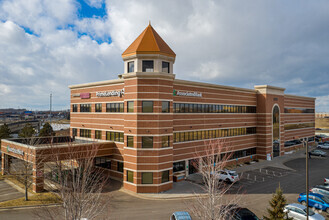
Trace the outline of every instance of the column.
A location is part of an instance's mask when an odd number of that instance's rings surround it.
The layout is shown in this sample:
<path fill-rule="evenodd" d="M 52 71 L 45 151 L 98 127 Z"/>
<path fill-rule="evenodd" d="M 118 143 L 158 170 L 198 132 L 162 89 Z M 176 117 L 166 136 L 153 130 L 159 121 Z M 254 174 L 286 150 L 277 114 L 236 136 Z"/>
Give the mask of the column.
<path fill-rule="evenodd" d="M 33 166 L 33 179 L 32 177 L 33 192 L 37 192 L 35 193 L 42 192 L 44 189 L 44 165 L 43 163 L 37 164 L 34 163 Z"/>

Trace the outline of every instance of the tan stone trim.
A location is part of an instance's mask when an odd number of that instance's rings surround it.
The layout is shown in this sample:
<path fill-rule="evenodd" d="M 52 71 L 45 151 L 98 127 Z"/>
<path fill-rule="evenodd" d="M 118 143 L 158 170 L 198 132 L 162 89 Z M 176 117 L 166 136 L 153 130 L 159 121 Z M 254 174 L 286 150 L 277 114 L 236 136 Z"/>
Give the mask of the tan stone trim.
<path fill-rule="evenodd" d="M 244 92 L 253 93 L 251 94 L 256 94 L 255 90 L 242 88 L 227 86 L 213 84 L 200 82 L 188 81 L 187 80 L 175 79 L 174 81 L 174 85 L 186 85 L 191 87 L 195 86 L 196 87 L 201 87 L 215 89 L 222 89 L 230 91 Z"/>
<path fill-rule="evenodd" d="M 173 181 L 169 181 L 164 183 L 158 184 L 137 184 L 126 181 L 122 181 L 125 183 L 136 186 L 160 186 L 168 184 L 173 183 Z M 153 170 L 150 170 L 152 171 L 147 170 L 142 172 L 158 172 Z"/>
<path fill-rule="evenodd" d="M 152 79 L 153 78 L 159 79 L 164 79 L 172 81 L 175 79 L 175 74 L 166 73 L 154 72 L 130 72 L 132 73 L 128 73 L 122 74 L 123 79 L 136 78 Z"/>
<path fill-rule="evenodd" d="M 296 98 L 305 99 L 312 100 L 313 101 L 317 99 L 312 97 L 300 96 L 287 94 L 286 93 L 285 97 L 290 98 Z"/>
<path fill-rule="evenodd" d="M 122 79 L 112 79 L 114 80 L 109 80 L 97 82 L 88 83 L 73 85 L 69 85 L 68 87 L 72 90 L 76 89 L 85 88 L 100 86 L 115 85 L 122 85 L 124 84 L 124 80 Z"/>

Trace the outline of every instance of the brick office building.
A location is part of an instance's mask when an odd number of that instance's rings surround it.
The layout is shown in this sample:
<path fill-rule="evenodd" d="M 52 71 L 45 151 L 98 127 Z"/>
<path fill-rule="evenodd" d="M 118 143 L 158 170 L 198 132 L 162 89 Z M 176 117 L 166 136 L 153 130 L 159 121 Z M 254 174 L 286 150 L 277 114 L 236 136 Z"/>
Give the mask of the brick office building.
<path fill-rule="evenodd" d="M 149 25 L 142 33 L 126 50 L 122 55 L 124 62 L 124 73 L 118 79 L 70 86 L 71 92 L 71 135 L 79 138 L 108 140 L 114 143 L 111 155 L 97 158 L 94 165 L 108 169 L 112 177 L 123 180 L 125 188 L 135 192 L 160 192 L 172 188 L 173 176 L 177 174 L 187 175 L 195 171 L 190 164 L 195 155 L 196 148 L 204 145 L 204 140 L 215 139 L 225 139 L 233 148 L 233 160 L 243 161 L 257 158 L 262 159 L 271 158 L 282 155 L 286 152 L 301 146 L 300 142 L 296 138 L 308 138 L 312 141 L 314 137 L 315 107 L 315 98 L 290 95 L 284 93 L 285 89 L 268 85 L 256 86 L 252 89 L 247 89 L 176 79 L 173 69 L 176 55 L 153 28 Z"/>

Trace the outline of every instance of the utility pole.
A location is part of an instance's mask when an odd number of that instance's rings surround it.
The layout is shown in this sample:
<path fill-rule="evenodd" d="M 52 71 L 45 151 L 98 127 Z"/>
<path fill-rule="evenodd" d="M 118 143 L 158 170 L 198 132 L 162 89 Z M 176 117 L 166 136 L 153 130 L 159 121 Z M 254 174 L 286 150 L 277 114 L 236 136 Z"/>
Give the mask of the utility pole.
<path fill-rule="evenodd" d="M 50 120 L 50 126 L 51 124 L 51 120 L 52 116 L 51 118 L 52 110 L 52 93 L 50 93 L 50 116 L 49 114 Z"/>

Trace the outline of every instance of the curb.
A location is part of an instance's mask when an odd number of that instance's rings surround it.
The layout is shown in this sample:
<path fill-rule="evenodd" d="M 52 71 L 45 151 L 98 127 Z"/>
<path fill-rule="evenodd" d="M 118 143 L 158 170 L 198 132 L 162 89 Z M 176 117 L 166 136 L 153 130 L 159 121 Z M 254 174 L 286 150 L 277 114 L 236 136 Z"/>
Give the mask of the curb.
<path fill-rule="evenodd" d="M 36 208 L 49 207 L 54 207 L 62 205 L 57 203 L 56 203 L 54 204 L 41 205 L 27 206 L 16 206 L 10 207 L 0 208 L 0 212 L 3 211 L 13 210 L 26 209 Z"/>
<path fill-rule="evenodd" d="M 204 194 L 169 194 L 173 196 L 163 196 L 166 194 L 153 194 L 154 196 L 147 194 L 143 195 L 145 194 L 131 192 L 125 189 L 122 188 L 118 191 L 125 193 L 126 193 L 137 198 L 148 200 L 178 200 L 195 198 L 201 196 L 207 196 Z M 167 195 L 169 195 L 168 193 Z"/>

